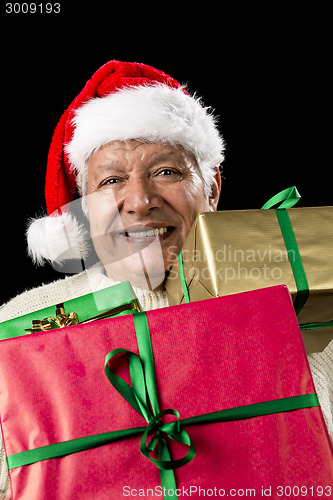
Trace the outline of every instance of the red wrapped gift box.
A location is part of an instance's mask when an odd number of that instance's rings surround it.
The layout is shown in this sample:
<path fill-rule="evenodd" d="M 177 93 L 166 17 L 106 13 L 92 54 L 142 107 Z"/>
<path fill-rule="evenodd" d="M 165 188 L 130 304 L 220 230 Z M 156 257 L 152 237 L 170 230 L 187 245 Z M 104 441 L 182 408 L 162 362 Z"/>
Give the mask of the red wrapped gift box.
<path fill-rule="evenodd" d="M 147 312 L 147 316 L 155 364 L 159 409 L 175 408 L 183 419 L 226 409 L 308 394 L 315 392 L 300 332 L 288 290 L 281 286 Z M 139 354 L 133 315 L 2 341 L 0 345 L 0 404 L 1 424 L 7 456 L 12 457 L 25 451 L 87 436 L 136 427 L 146 428 L 147 423 L 110 383 L 104 372 L 104 359 L 110 351 L 121 347 Z M 313 407 L 218 423 L 209 423 L 185 426 L 197 453 L 190 462 L 174 471 L 178 497 L 197 499 L 207 496 L 248 496 L 282 498 L 302 496 L 308 498 L 329 498 L 332 493 L 333 475 L 332 449 L 320 408 Z M 11 484 L 14 500 L 117 499 L 131 497 L 161 498 L 162 488 L 159 470 L 140 451 L 140 435 L 58 458 L 48 459 L 10 469 Z M 121 356 L 112 361 L 112 368 L 129 383 L 129 377 L 126 358 Z M 170 441 L 172 458 L 184 457 L 183 445 Z"/>

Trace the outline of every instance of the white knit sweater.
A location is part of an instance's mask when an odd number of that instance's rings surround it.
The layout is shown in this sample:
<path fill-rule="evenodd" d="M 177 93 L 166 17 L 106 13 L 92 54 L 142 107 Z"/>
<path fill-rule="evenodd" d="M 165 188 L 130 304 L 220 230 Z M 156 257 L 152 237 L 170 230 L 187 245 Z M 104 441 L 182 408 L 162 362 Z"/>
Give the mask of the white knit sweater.
<path fill-rule="evenodd" d="M 77 275 L 58 280 L 51 283 L 25 292 L 19 295 L 0 308 L 0 322 L 8 320 L 49 306 L 61 302 L 111 286 L 118 283 L 105 275 L 103 266 L 99 262 L 89 270 Z M 308 356 L 312 374 L 330 436 L 333 440 L 333 341 L 322 353 L 313 354 Z M 166 290 L 155 292 L 140 289 L 133 287 L 144 311 L 151 310 L 169 306 Z M 1 500 L 1 493 L 9 490 L 9 479 L 2 440 L 0 438 L 0 500 Z"/>

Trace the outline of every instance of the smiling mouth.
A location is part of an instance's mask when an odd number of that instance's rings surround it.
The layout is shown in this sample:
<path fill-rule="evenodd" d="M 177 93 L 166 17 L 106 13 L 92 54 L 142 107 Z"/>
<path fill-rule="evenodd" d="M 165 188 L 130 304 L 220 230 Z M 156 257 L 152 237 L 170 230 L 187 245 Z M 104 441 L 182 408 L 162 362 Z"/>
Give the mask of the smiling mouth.
<path fill-rule="evenodd" d="M 136 227 L 131 227 L 124 231 L 120 232 L 121 236 L 135 240 L 150 238 L 154 238 L 158 237 L 161 239 L 168 237 L 170 233 L 174 230 L 174 227 L 169 226 L 165 226 L 157 228 L 153 228 L 148 226 L 144 227 L 144 226 Z"/>
<path fill-rule="evenodd" d="M 156 229 L 151 228 L 147 230 L 143 231 L 131 231 L 125 232 L 126 237 L 135 238 L 146 237 L 150 237 L 154 236 L 155 237 L 161 235 L 166 234 L 170 228 L 164 227 L 160 228 L 156 228 Z"/>

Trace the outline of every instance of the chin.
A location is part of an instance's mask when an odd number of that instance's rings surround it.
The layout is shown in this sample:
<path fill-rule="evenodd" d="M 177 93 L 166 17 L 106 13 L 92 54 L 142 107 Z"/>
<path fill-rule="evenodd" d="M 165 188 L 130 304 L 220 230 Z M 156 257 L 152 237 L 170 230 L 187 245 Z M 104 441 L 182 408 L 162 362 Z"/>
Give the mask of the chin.
<path fill-rule="evenodd" d="M 135 287 L 150 290 L 155 290 L 163 286 L 166 275 L 166 269 L 161 249 L 155 249 L 153 250 L 148 248 L 110 264 L 103 263 L 108 276 L 118 281 L 128 281 Z"/>

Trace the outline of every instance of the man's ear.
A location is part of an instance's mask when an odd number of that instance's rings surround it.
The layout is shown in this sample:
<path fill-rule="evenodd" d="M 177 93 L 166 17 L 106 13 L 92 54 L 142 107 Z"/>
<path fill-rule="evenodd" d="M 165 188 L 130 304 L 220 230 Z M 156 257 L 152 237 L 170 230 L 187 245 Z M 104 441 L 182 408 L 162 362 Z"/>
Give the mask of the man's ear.
<path fill-rule="evenodd" d="M 222 183 L 219 168 L 216 168 L 216 172 L 214 176 L 213 180 L 211 184 L 211 192 L 209 196 L 209 206 L 211 211 L 215 211 L 217 210 L 218 202 L 220 197 L 221 189 L 221 185 Z"/>

